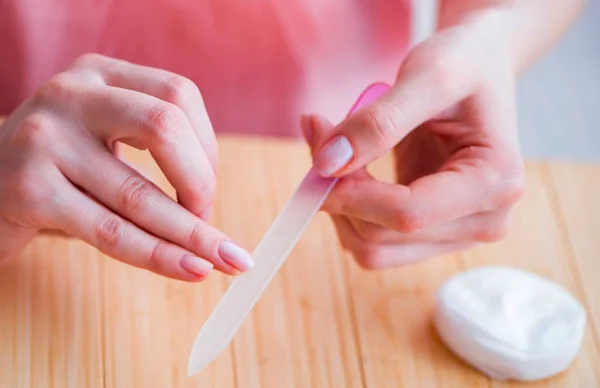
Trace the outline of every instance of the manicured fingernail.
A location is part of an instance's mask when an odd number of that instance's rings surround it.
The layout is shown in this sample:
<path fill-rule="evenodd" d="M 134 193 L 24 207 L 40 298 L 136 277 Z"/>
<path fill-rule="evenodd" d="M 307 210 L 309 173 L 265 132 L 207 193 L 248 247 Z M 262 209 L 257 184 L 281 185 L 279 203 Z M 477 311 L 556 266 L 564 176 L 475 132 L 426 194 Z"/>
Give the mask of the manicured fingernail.
<path fill-rule="evenodd" d="M 184 255 L 180 262 L 181 267 L 189 273 L 197 277 L 204 277 L 208 275 L 213 269 L 213 265 L 209 262 L 203 259 L 190 255 Z"/>
<path fill-rule="evenodd" d="M 251 254 L 242 248 L 228 241 L 221 242 L 219 249 L 219 253 L 222 259 L 227 263 L 233 267 L 241 271 L 246 271 L 253 267 L 254 263 Z"/>
<path fill-rule="evenodd" d="M 314 159 L 314 165 L 321 175 L 326 176 L 331 176 L 344 167 L 352 160 L 354 153 L 351 145 L 348 139 L 344 136 L 337 136 L 329 141 L 317 154 Z"/>
<path fill-rule="evenodd" d="M 312 125 L 312 121 L 310 117 L 306 115 L 302 115 L 300 120 L 301 130 L 304 137 L 306 141 L 310 144 L 312 139 L 313 131 Z"/>

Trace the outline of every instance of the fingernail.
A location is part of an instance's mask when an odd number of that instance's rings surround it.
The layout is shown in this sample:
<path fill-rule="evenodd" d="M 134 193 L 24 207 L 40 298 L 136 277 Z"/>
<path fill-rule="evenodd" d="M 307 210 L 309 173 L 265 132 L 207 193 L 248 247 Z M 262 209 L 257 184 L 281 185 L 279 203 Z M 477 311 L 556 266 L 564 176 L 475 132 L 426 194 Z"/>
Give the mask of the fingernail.
<path fill-rule="evenodd" d="M 352 147 L 348 139 L 344 136 L 337 136 L 329 141 L 317 154 L 314 159 L 314 163 L 315 167 L 320 174 L 324 176 L 330 176 L 332 175 L 347 165 L 352 159 L 354 155 Z"/>
<path fill-rule="evenodd" d="M 302 115 L 300 121 L 301 130 L 304 138 L 310 145 L 312 138 L 313 131 L 312 126 L 312 121 L 310 117 L 306 115 Z"/>
<path fill-rule="evenodd" d="M 204 277 L 208 275 L 213 269 L 213 265 L 209 262 L 203 259 L 190 255 L 184 255 L 180 262 L 181 267 L 189 273 L 197 277 Z"/>
<path fill-rule="evenodd" d="M 233 267 L 239 269 L 237 270 L 246 271 L 254 266 L 251 254 L 242 248 L 228 241 L 221 242 L 219 249 L 219 253 L 222 259 L 227 263 Z"/>

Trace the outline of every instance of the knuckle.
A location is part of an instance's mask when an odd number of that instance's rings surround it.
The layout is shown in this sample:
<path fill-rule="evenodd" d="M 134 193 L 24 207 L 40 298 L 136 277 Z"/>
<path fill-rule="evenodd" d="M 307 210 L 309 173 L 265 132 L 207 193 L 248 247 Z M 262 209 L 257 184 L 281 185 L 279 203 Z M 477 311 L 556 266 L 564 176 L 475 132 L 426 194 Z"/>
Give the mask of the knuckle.
<path fill-rule="evenodd" d="M 375 145 L 382 148 L 389 147 L 395 143 L 397 129 L 404 116 L 403 112 L 397 107 L 390 103 L 383 103 L 383 102 L 365 110 L 361 116 L 362 121 L 361 125 L 363 128 L 367 128 L 371 131 L 370 136 L 374 139 Z"/>
<path fill-rule="evenodd" d="M 142 211 L 153 201 L 153 191 L 152 184 L 147 180 L 142 177 L 134 175 L 130 175 L 120 185 L 117 196 L 119 204 L 128 211 L 134 213 Z"/>
<path fill-rule="evenodd" d="M 508 223 L 503 221 L 504 222 L 492 223 L 478 229 L 474 236 L 476 241 L 490 243 L 496 242 L 500 241 L 506 237 L 508 233 Z"/>
<path fill-rule="evenodd" d="M 508 169 L 503 173 L 489 174 L 488 183 L 495 199 L 493 205 L 494 208 L 500 208 L 513 205 L 521 198 L 525 191 L 526 185 L 526 174 L 523 167 L 519 166 L 520 167 Z"/>
<path fill-rule="evenodd" d="M 507 175 L 504 180 L 504 185 L 500 206 L 512 205 L 518 201 L 523 195 L 525 191 L 526 187 L 526 174 L 522 169 L 518 169 L 518 170 L 514 172 Z"/>
<path fill-rule="evenodd" d="M 354 223 L 355 230 L 360 237 L 365 241 L 375 243 L 383 241 L 382 234 L 383 228 L 379 226 L 369 222 L 358 221 Z"/>
<path fill-rule="evenodd" d="M 369 270 L 376 270 L 384 268 L 384 264 L 385 260 L 383 253 L 380 248 L 376 245 L 368 244 L 363 244 L 360 249 L 353 252 L 353 256 L 356 262 L 362 269 Z"/>
<path fill-rule="evenodd" d="M 434 63 L 438 61 L 435 59 L 439 56 L 437 51 L 436 46 L 430 44 L 422 43 L 414 47 L 414 48 L 409 54 L 400 70 L 415 70 L 422 69 L 426 66 L 430 66 Z"/>
<path fill-rule="evenodd" d="M 36 213 L 41 209 L 49 209 L 56 200 L 58 194 L 54 186 L 42 183 L 43 178 L 37 172 L 30 168 L 24 168 L 15 173 L 9 182 L 14 200 L 21 205 L 22 211 L 29 214 Z"/>
<path fill-rule="evenodd" d="M 438 56 L 433 58 L 429 65 L 431 69 L 429 73 L 432 78 L 432 81 L 437 85 L 437 89 L 443 94 L 456 94 L 459 84 L 452 60 L 446 56 Z"/>
<path fill-rule="evenodd" d="M 165 253 L 165 249 L 166 247 L 164 243 L 158 240 L 154 245 L 149 256 L 144 264 L 145 268 L 151 271 L 156 272 L 160 271 L 161 265 L 161 261 L 162 263 L 161 257 L 164 257 Z"/>
<path fill-rule="evenodd" d="M 39 148 L 48 145 L 51 140 L 53 130 L 55 129 L 51 119 L 39 113 L 28 115 L 22 122 L 21 122 L 15 136 L 16 143 L 26 146 L 26 148 Z"/>
<path fill-rule="evenodd" d="M 94 68 L 99 66 L 106 62 L 109 58 L 103 55 L 97 53 L 93 53 L 85 53 L 76 58 L 74 62 L 74 67 L 81 67 L 86 68 L 90 67 Z"/>
<path fill-rule="evenodd" d="M 152 129 L 155 140 L 160 143 L 175 143 L 179 141 L 182 135 L 182 127 L 186 120 L 185 116 L 181 110 L 174 105 L 167 103 L 159 103 L 148 111 L 148 118 L 149 127 Z"/>
<path fill-rule="evenodd" d="M 118 245 L 124 237 L 125 229 L 124 221 L 119 218 L 115 215 L 110 214 L 101 218 L 95 225 L 94 230 L 94 234 L 99 249 L 103 249 L 107 247 L 113 247 Z"/>
<path fill-rule="evenodd" d="M 417 210 L 418 209 L 403 209 L 399 210 L 394 219 L 393 225 L 394 229 L 402 233 L 412 233 L 421 230 L 425 227 L 425 219 L 422 213 Z"/>
<path fill-rule="evenodd" d="M 196 84 L 188 78 L 178 75 L 173 75 L 167 82 L 164 100 L 178 106 L 184 106 L 193 99 L 201 98 L 200 92 Z"/>
<path fill-rule="evenodd" d="M 38 89 L 34 95 L 33 98 L 34 103 L 41 105 L 46 105 L 71 99 L 76 92 L 76 82 L 72 74 L 65 72 L 56 75 Z"/>
<path fill-rule="evenodd" d="M 335 186 L 331 193 L 326 200 L 323 207 L 329 212 L 333 214 L 351 214 L 351 210 L 357 207 L 361 199 L 356 190 L 357 182 L 351 179 L 346 180 L 342 178 Z"/>
<path fill-rule="evenodd" d="M 439 44 L 434 45 L 421 45 L 416 47 L 413 51 L 412 55 L 407 60 L 407 66 L 404 66 L 405 69 L 416 70 L 414 69 L 424 70 L 432 84 L 436 85 L 436 94 L 447 95 L 455 94 L 460 92 L 459 88 L 464 86 L 460 76 L 461 72 L 457 71 L 460 67 L 460 63 L 458 51 Z"/>

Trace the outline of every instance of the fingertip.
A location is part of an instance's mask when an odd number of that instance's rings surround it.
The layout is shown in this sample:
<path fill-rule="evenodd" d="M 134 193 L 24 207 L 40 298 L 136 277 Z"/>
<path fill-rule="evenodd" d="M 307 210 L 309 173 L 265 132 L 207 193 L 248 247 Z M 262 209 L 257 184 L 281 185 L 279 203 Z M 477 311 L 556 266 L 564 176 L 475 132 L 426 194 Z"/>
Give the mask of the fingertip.
<path fill-rule="evenodd" d="M 311 145 L 312 133 L 312 120 L 310 115 L 301 115 L 300 118 L 300 125 L 301 133 L 305 141 L 310 145 Z"/>
<path fill-rule="evenodd" d="M 226 240 L 222 241 L 219 247 L 219 255 L 222 260 L 234 269 L 234 272 L 238 271 L 238 274 L 250 270 L 254 266 L 254 262 L 251 254 L 247 251 L 238 245 L 230 241 Z"/>
<path fill-rule="evenodd" d="M 313 161 L 315 169 L 324 177 L 332 177 L 341 173 L 353 160 L 355 156 L 355 153 L 352 145 L 347 137 L 343 135 L 338 135 L 333 138 L 323 145 L 315 154 Z"/>
<path fill-rule="evenodd" d="M 375 101 L 380 97 L 383 90 L 372 91 L 368 90 L 358 100 L 343 121 L 336 126 L 329 124 L 325 121 L 325 127 L 319 123 L 312 124 L 319 129 L 314 130 L 318 138 L 315 142 L 313 163 L 317 171 L 324 177 L 344 176 L 363 167 L 369 162 L 388 151 L 390 141 L 386 141 L 383 151 L 380 137 L 389 136 L 391 122 L 389 118 L 391 113 L 379 113 L 383 109 L 371 106 L 365 109 L 367 105 Z"/>
<path fill-rule="evenodd" d="M 200 212 L 199 216 L 201 219 L 207 223 L 208 223 L 211 221 L 214 214 L 214 208 L 215 207 L 211 206 L 201 212 Z"/>
<path fill-rule="evenodd" d="M 214 203 L 217 197 L 217 186 L 216 177 L 211 175 L 207 176 L 204 176 L 202 181 L 197 183 L 197 187 L 186 191 L 176 192 L 177 202 L 189 211 L 206 222 L 209 222 L 212 215 Z"/>

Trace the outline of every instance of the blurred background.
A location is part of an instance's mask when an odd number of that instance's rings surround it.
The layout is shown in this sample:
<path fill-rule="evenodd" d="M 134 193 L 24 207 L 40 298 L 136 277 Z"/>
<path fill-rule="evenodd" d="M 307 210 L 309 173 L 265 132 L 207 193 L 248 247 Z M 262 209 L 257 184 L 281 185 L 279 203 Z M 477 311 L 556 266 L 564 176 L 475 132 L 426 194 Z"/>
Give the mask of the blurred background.
<path fill-rule="evenodd" d="M 556 46 L 521 78 L 518 91 L 520 134 L 523 151 L 526 157 L 538 159 L 565 159 L 589 162 L 600 162 L 600 23 L 600 1 L 591 0 L 586 9 L 577 22 L 562 38 Z"/>
<path fill-rule="evenodd" d="M 582 162 L 600 162 L 600 23 L 600 1 L 588 0 L 587 7 L 567 33 L 563 35 L 556 45 L 521 77 L 518 87 L 519 128 L 522 151 L 528 159 L 572 160 Z M 431 34 L 435 21 L 432 16 L 436 14 L 438 4 L 436 0 L 417 0 L 414 4 L 414 22 L 412 34 L 415 38 L 415 42 L 421 41 Z M 552 1 L 547 2 L 551 7 Z"/>

